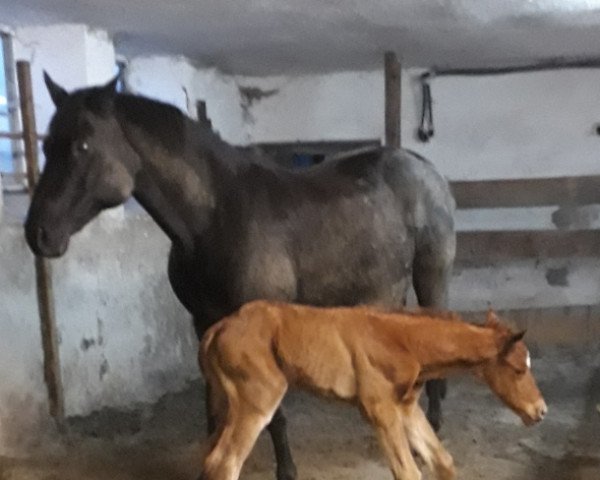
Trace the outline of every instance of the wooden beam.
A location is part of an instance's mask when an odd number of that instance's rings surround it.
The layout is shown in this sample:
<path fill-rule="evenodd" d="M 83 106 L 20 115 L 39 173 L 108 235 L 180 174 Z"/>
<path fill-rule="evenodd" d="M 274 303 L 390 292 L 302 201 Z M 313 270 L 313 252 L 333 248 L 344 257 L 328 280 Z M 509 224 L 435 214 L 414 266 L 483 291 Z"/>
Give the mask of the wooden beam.
<path fill-rule="evenodd" d="M 507 180 L 463 181 L 451 182 L 451 186 L 458 208 L 466 209 L 473 208 L 527 207 L 540 206 L 570 206 L 600 203 L 600 175 L 586 176 L 546 178 Z"/>
<path fill-rule="evenodd" d="M 62 384 L 58 344 L 58 336 L 54 309 L 52 281 L 50 264 L 45 258 L 36 256 L 35 263 L 38 305 L 40 315 L 42 343 L 44 360 L 44 378 L 48 392 L 50 413 L 61 427 L 64 420 L 64 396 Z M 39 175 L 38 150 L 30 67 L 29 62 L 19 61 L 17 65 L 17 71 L 24 143 L 29 193 L 32 196 Z"/>
<path fill-rule="evenodd" d="M 600 257 L 600 230 L 555 231 L 549 230 L 547 231 L 480 231 L 458 232 L 457 237 L 457 245 L 456 262 L 458 266 L 481 265 L 520 259 L 582 257 Z"/>
<path fill-rule="evenodd" d="M 196 101 L 197 118 L 198 122 L 204 127 L 209 128 L 207 129 L 212 129 L 212 124 L 211 120 L 207 117 L 207 111 L 206 102 L 201 100 Z"/>
<path fill-rule="evenodd" d="M 400 121 L 401 115 L 401 67 L 394 52 L 386 52 L 384 56 L 385 70 L 385 145 L 397 148 L 401 147 L 401 140 L 400 131 L 401 125 Z"/>

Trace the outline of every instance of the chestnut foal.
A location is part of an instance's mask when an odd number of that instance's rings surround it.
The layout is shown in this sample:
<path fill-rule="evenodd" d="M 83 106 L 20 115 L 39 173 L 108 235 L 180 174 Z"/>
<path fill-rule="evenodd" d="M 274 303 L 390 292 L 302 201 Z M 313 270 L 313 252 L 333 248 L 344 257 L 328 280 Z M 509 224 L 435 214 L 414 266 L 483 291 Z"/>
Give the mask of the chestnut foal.
<path fill-rule="evenodd" d="M 468 324 L 455 315 L 424 312 L 390 312 L 367 307 L 341 308 L 321 308 L 255 300 L 210 328 L 203 338 L 200 353 L 200 364 L 211 392 L 210 405 L 218 426 L 211 449 L 204 462 L 201 480 L 236 480 L 260 432 L 269 422 L 289 386 L 296 386 L 326 396 L 356 402 L 375 429 L 396 480 L 421 479 L 421 474 L 411 452 L 411 447 L 436 474 L 438 479 L 454 479 L 456 475 L 452 458 L 435 435 L 418 403 L 423 383 L 427 380 L 441 378 L 456 371 L 470 371 L 487 383 L 491 390 L 528 425 L 542 420 L 548 410 L 530 371 L 530 356 L 522 339 L 524 332 L 514 333 L 500 322 L 491 310 L 484 326 Z"/>

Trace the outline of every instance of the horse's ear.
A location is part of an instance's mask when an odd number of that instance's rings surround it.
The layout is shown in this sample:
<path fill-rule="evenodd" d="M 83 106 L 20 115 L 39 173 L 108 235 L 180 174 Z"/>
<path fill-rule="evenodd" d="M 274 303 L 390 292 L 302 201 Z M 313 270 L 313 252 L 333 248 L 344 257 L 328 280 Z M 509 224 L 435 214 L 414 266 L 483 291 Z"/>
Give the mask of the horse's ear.
<path fill-rule="evenodd" d="M 46 71 L 44 70 L 43 74 L 45 83 L 53 102 L 57 108 L 65 101 L 69 94 L 65 89 L 54 82 Z"/>
<path fill-rule="evenodd" d="M 116 95 L 117 91 L 117 86 L 119 82 L 121 76 L 120 71 L 117 75 L 102 87 L 101 88 L 104 93 L 110 95 L 108 96 L 112 96 Z"/>
<path fill-rule="evenodd" d="M 499 319 L 497 315 L 491 307 L 490 307 L 487 312 L 485 325 L 491 327 L 495 327 L 499 325 Z"/>

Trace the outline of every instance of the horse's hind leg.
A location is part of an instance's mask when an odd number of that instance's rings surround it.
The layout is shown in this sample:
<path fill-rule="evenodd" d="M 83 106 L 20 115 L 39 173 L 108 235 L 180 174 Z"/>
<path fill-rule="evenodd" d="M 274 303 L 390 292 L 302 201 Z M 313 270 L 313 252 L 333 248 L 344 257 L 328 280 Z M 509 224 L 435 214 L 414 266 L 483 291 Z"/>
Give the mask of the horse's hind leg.
<path fill-rule="evenodd" d="M 297 474 L 297 470 L 292 457 L 288 441 L 286 425 L 287 421 L 282 410 L 282 406 L 279 406 L 267 428 L 271 437 L 275 453 L 277 468 L 277 480 L 295 480 Z"/>
<path fill-rule="evenodd" d="M 417 244 L 415 258 L 413 264 L 413 284 L 419 305 L 425 307 L 431 307 L 442 310 L 447 309 L 448 305 L 448 293 L 455 251 L 455 237 L 453 232 L 437 232 L 433 229 L 422 235 Z M 427 417 L 436 432 L 442 425 L 441 399 L 445 397 L 447 387 L 445 379 L 428 381 L 426 385 L 426 390 L 428 401 Z"/>

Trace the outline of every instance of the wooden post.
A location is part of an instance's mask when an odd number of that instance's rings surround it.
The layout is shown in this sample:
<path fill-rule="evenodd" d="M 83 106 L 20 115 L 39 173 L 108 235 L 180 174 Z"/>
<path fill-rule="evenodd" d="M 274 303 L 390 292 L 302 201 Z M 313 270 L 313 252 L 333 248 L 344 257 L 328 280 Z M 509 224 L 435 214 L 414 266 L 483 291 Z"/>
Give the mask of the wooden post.
<path fill-rule="evenodd" d="M 400 149 L 401 143 L 400 131 L 401 93 L 401 70 L 400 65 L 394 52 L 386 52 L 384 57 L 385 61 L 385 145 Z"/>
<path fill-rule="evenodd" d="M 197 116 L 197 120 L 203 127 L 207 127 L 208 129 L 212 129 L 212 121 L 208 118 L 207 113 L 206 102 L 201 100 L 196 101 Z"/>
<path fill-rule="evenodd" d="M 53 299 L 52 281 L 50 265 L 46 258 L 35 256 L 35 264 L 38 305 L 41 324 L 41 330 L 44 364 L 44 378 L 48 392 L 50 414 L 56 421 L 59 428 L 63 426 L 64 414 L 64 399 L 59 358 L 58 339 Z M 29 62 L 19 61 L 17 65 L 17 72 L 22 122 L 22 126 L 29 195 L 32 196 L 39 174 L 37 135 L 35 120 L 30 67 Z"/>

